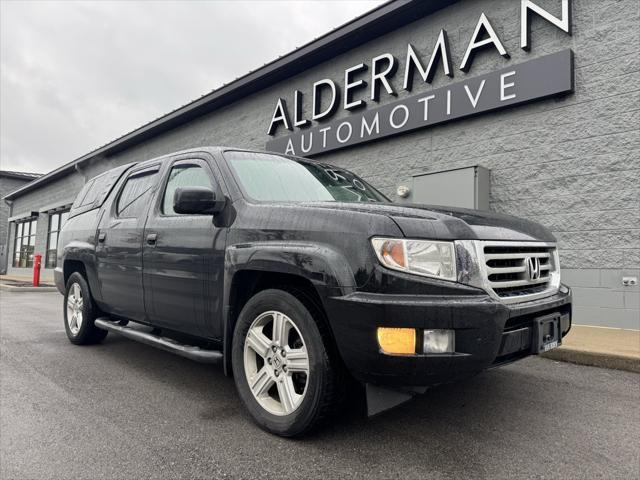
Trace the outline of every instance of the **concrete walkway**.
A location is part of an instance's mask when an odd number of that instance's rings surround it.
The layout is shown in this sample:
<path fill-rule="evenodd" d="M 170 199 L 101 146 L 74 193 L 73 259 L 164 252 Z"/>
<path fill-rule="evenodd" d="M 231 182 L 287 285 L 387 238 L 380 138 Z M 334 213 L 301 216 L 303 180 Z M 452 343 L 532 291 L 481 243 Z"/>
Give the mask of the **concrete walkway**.
<path fill-rule="evenodd" d="M 48 280 L 44 281 L 40 280 L 40 284 L 37 288 L 32 286 L 32 277 L 23 276 L 0 275 L 0 290 L 16 292 L 28 292 L 32 291 L 45 292 L 57 291 L 54 282 Z"/>
<path fill-rule="evenodd" d="M 32 276 L 5 275 L 0 275 L 0 282 L 4 281 L 11 282 L 18 282 L 23 283 L 21 282 L 32 283 Z M 41 278 L 40 284 L 55 285 L 52 279 L 43 280 Z"/>
<path fill-rule="evenodd" d="M 567 336 L 563 340 L 562 346 L 544 354 L 547 358 L 579 364 L 624 370 L 640 373 L 640 331 L 600 327 L 574 325 Z"/>

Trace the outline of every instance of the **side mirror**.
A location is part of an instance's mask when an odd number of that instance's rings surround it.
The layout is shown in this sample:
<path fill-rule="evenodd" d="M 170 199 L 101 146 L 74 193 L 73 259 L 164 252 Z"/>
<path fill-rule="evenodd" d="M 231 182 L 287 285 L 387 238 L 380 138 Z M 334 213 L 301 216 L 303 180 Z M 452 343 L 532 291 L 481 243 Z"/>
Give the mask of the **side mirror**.
<path fill-rule="evenodd" d="M 175 212 L 179 214 L 215 214 L 219 212 L 224 208 L 225 202 L 225 198 L 220 194 L 217 195 L 212 189 L 205 187 L 197 187 L 180 187 L 175 190 L 173 207 Z"/>

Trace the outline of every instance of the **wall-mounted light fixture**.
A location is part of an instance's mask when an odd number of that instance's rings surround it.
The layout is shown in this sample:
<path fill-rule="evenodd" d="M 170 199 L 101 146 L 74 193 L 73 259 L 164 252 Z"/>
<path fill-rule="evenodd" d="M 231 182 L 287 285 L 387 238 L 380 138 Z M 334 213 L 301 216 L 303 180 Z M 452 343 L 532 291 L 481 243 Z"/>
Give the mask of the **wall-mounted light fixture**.
<path fill-rule="evenodd" d="M 401 185 L 397 187 L 397 196 L 401 198 L 407 198 L 411 192 L 410 188 L 409 187 L 404 185 Z"/>

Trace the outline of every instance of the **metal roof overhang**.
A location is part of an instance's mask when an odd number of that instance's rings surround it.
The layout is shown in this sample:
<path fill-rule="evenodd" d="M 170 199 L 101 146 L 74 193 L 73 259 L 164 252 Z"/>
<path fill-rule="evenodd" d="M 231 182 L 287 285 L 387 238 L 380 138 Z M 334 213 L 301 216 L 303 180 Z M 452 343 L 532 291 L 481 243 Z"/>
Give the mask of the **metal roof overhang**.
<path fill-rule="evenodd" d="M 247 74 L 192 102 L 150 122 L 79 158 L 54 170 L 5 196 L 4 199 L 11 200 L 69 173 L 83 163 L 100 155 L 111 155 L 172 129 L 193 119 L 241 99 L 246 96 L 275 84 L 360 45 L 457 2 L 459 0 L 393 0 L 382 5 L 279 58 Z"/>

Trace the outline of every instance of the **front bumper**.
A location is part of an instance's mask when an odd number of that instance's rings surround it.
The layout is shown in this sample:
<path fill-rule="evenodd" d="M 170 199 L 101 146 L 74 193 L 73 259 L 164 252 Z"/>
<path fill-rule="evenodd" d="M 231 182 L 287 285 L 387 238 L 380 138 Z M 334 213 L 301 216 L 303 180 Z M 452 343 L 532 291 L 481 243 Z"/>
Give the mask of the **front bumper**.
<path fill-rule="evenodd" d="M 504 304 L 486 295 L 443 296 L 419 295 L 394 295 L 359 292 L 328 299 L 326 307 L 338 349 L 347 368 L 356 379 L 362 382 L 390 386 L 427 386 L 467 377 L 487 368 L 511 362 L 537 352 L 534 319 L 552 313 L 561 315 L 561 336 L 566 335 L 571 325 L 571 293 L 568 287 L 563 286 L 552 296 L 517 304 Z M 455 353 L 432 355 L 389 355 L 381 352 L 378 345 L 376 333 L 378 327 L 405 327 L 419 329 L 455 329 Z"/>

